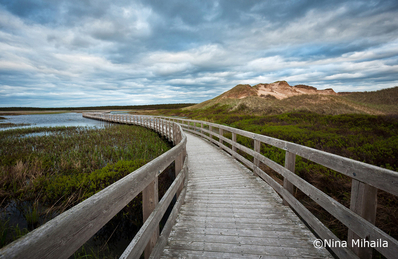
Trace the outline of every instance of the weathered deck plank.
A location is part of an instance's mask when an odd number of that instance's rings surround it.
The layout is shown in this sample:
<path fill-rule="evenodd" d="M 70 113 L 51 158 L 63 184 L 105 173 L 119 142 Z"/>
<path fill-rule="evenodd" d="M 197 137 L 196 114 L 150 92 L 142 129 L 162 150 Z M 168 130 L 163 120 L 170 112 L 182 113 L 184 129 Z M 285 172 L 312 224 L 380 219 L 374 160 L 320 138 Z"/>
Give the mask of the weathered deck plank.
<path fill-rule="evenodd" d="M 331 258 L 330 254 L 324 249 L 315 249 L 313 245 L 314 236 L 291 210 L 289 207 L 282 205 L 282 201 L 272 188 L 258 178 L 232 158 L 207 142 L 188 133 L 187 151 L 189 158 L 189 172 L 187 194 L 176 223 L 169 237 L 168 242 L 163 252 L 162 258 L 270 258 Z"/>

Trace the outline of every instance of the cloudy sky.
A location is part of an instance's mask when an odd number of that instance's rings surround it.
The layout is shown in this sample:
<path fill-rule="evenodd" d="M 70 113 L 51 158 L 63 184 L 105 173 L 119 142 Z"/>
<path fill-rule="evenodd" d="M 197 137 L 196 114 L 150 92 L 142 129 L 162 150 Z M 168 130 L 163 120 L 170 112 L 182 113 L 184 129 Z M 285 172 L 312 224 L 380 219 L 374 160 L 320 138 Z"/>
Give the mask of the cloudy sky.
<path fill-rule="evenodd" d="M 214 97 L 240 83 L 255 84 L 286 80 L 290 85 L 303 84 L 314 86 L 319 89 L 332 88 L 336 91 L 370 91 L 398 86 L 398 0 L 367 1 L 297 0 L 276 1 L 242 0 L 199 1 L 179 0 L 56 0 L 0 0 L 0 106 L 62 107 L 200 102 Z"/>

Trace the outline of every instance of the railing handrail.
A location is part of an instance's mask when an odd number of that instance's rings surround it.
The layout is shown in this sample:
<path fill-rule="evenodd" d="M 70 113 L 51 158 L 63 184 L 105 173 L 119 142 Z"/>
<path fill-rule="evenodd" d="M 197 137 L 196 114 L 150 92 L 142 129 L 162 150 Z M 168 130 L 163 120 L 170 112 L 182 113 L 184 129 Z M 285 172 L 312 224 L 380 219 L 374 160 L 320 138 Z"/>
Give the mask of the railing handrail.
<path fill-rule="evenodd" d="M 366 240 L 383 240 L 388 242 L 388 247 L 378 246 L 374 248 L 388 258 L 394 258 L 398 253 L 398 241 L 374 225 L 376 216 L 377 196 L 377 189 L 383 190 L 394 195 L 398 195 L 398 172 L 382 168 L 297 144 L 227 126 L 205 121 L 160 116 L 158 117 L 180 123 L 186 130 L 209 140 L 228 152 L 247 166 L 274 188 L 282 197 L 307 223 L 322 239 L 341 241 L 293 196 L 293 186 L 299 189 L 341 222 L 349 228 L 349 240 L 359 238 Z M 352 178 L 351 204 L 350 210 L 294 173 L 295 156 L 297 155 L 334 170 Z M 264 156 L 260 153 L 261 143 L 268 144 L 286 151 L 285 163 L 284 167 Z M 353 249 L 354 253 L 350 249 L 338 247 L 331 247 L 334 253 L 341 258 L 357 258 L 356 253 L 362 258 L 370 258 L 371 252 L 361 249 Z M 284 177 L 284 182 L 283 186 L 258 167 L 260 161 Z M 237 134 L 254 140 L 254 150 L 236 142 Z M 238 149 L 252 156 L 254 161 L 250 161 L 237 153 Z M 223 136 L 224 130 L 232 132 L 232 140 Z M 218 133 L 213 132 L 213 127 L 219 129 Z M 232 147 L 230 148 L 222 143 L 227 142 Z M 209 129 L 204 128 L 203 125 L 208 125 Z M 213 139 L 214 135 L 218 140 Z M 195 125 L 199 123 L 200 127 Z"/>
<path fill-rule="evenodd" d="M 218 128 L 243 136 L 256 140 L 287 151 L 329 168 L 359 181 L 363 182 L 392 194 L 398 196 L 398 172 L 376 166 L 348 158 L 334 154 L 312 148 L 298 144 L 283 140 L 247 131 L 223 125 L 205 121 L 186 119 L 179 119 L 177 120 L 195 123 L 201 123 Z M 167 119 L 175 119 L 177 118 L 158 116 L 156 117 Z"/>
<path fill-rule="evenodd" d="M 149 211 L 148 221 L 144 221 L 145 235 L 136 235 L 132 243 L 139 240 L 140 246 L 134 246 L 134 252 L 140 255 L 151 238 L 173 197 L 181 192 L 186 183 L 187 162 L 186 149 L 187 138 L 180 125 L 160 119 L 152 119 L 129 115 L 124 116 L 99 113 L 84 113 L 84 117 L 142 125 L 159 132 L 174 141 L 175 146 L 169 150 L 128 175 L 102 190 L 19 239 L 13 242 L 0 250 L 0 258 L 68 258 L 77 250 L 115 215 L 140 193 L 147 190 L 156 181 L 159 174 L 165 170 L 172 162 L 176 160 L 176 178 L 160 202 Z M 132 258 L 130 253 L 126 252 L 121 256 L 125 258 Z M 184 198 L 185 192 L 177 198 L 180 200 Z M 152 201 L 159 198 L 152 196 Z M 155 193 L 157 197 L 157 181 Z M 153 248 L 154 244 L 152 244 L 150 250 Z M 168 220 L 167 224 L 172 224 Z"/>

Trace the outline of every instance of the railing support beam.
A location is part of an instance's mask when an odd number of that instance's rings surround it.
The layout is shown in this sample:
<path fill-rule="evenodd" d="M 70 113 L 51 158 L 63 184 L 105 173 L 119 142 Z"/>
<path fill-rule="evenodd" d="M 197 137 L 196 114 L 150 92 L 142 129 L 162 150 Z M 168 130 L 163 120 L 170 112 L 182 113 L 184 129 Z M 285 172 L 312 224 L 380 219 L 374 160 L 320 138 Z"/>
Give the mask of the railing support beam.
<path fill-rule="evenodd" d="M 354 179 L 352 179 L 351 196 L 350 209 L 359 215 L 366 220 L 375 225 L 376 216 L 377 204 L 377 188 L 373 187 L 369 185 Z M 362 248 L 358 246 L 352 247 L 352 240 L 359 240 L 360 238 L 356 233 L 349 229 L 348 234 L 348 244 L 353 252 L 357 254 L 361 259 L 368 259 L 372 258 L 373 249 L 370 247 L 364 247 Z M 364 238 L 369 241 L 369 236 Z"/>
<path fill-rule="evenodd" d="M 219 128 L 219 135 L 222 136 L 223 136 L 223 132 L 224 132 L 222 128 Z M 223 141 L 220 137 L 219 139 L 219 143 L 222 144 L 223 144 Z"/>
<path fill-rule="evenodd" d="M 254 139 L 254 151 L 258 153 L 260 153 L 261 149 L 261 142 L 258 140 Z M 259 159 L 256 158 L 255 157 L 253 162 L 255 167 L 254 166 L 254 171 L 257 175 L 258 174 L 257 169 L 260 165 L 260 163 Z"/>
<path fill-rule="evenodd" d="M 154 181 L 153 181 L 144 189 L 142 193 L 143 205 L 143 222 L 145 222 L 155 208 L 158 203 L 158 178 L 156 177 Z M 159 234 L 159 228 L 157 228 L 154 232 L 146 247 L 144 251 L 145 259 L 149 258 L 150 255 L 157 241 Z"/>
<path fill-rule="evenodd" d="M 288 151 L 286 151 L 285 158 L 285 168 L 294 173 L 295 171 L 295 164 L 296 156 L 295 154 Z M 294 185 L 289 181 L 285 178 L 284 177 L 283 186 L 289 193 L 291 193 L 294 197 Z M 283 203 L 285 205 L 289 205 L 287 201 L 284 198 Z"/>
<path fill-rule="evenodd" d="M 235 139 L 237 139 L 236 134 L 235 132 L 232 132 L 232 140 L 235 144 L 237 140 Z M 236 146 L 233 145 L 232 147 L 232 151 L 236 152 L 237 150 Z"/>

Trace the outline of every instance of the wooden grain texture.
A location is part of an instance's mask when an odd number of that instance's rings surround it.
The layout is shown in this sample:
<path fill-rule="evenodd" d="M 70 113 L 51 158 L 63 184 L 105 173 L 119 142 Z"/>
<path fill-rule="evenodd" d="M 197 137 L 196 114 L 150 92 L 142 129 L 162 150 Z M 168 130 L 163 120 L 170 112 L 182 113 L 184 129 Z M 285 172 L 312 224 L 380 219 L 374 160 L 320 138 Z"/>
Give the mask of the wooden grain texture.
<path fill-rule="evenodd" d="M 168 207 L 170 203 L 177 191 L 179 187 L 184 181 L 185 174 L 183 170 L 175 180 L 170 187 L 154 210 L 149 216 L 131 242 L 125 250 L 120 258 L 121 259 L 130 259 L 139 258 L 143 251 L 146 245 L 150 240 L 153 233 L 159 227 L 159 223 Z"/>
<path fill-rule="evenodd" d="M 254 140 L 254 152 L 260 153 L 261 147 L 261 142 L 257 140 Z M 254 158 L 253 162 L 255 167 L 259 167 L 260 165 L 260 161 L 256 158 Z"/>
<path fill-rule="evenodd" d="M 232 132 L 232 142 L 236 143 L 236 133 Z M 232 147 L 232 151 L 236 152 L 236 146 L 232 144 L 231 143 Z"/>
<path fill-rule="evenodd" d="M 177 223 L 173 228 L 162 256 L 166 258 L 201 257 L 255 258 L 264 257 L 286 258 L 297 257 L 332 258 L 325 249 L 315 249 L 312 243 L 315 237 L 289 208 L 282 205 L 282 201 L 272 188 L 251 172 L 225 153 L 203 140 L 188 133 L 187 145 L 189 176 L 185 201 L 177 218 Z"/>
<path fill-rule="evenodd" d="M 143 218 L 143 222 L 145 222 L 153 211 L 158 203 L 159 196 L 158 195 L 158 177 L 156 176 L 154 180 L 142 191 L 142 200 Z M 157 226 L 153 232 L 146 247 L 145 248 L 144 252 L 145 256 L 145 259 L 149 258 L 150 254 L 151 254 L 152 250 L 156 243 L 159 235 L 159 227 Z"/>
<path fill-rule="evenodd" d="M 295 171 L 295 162 L 296 156 L 295 154 L 288 151 L 286 151 L 285 158 L 285 168 L 292 172 L 293 174 Z M 284 178 L 283 187 L 289 192 L 293 195 L 294 195 L 294 185 L 290 182 L 289 182 L 287 178 Z M 288 202 L 284 200 L 284 202 L 283 200 L 284 205 L 288 205 Z"/>
<path fill-rule="evenodd" d="M 353 179 L 352 182 L 351 194 L 350 209 L 374 225 L 376 220 L 377 200 L 377 189 L 371 186 Z M 362 259 L 368 259 L 372 258 L 373 249 L 368 247 L 361 248 L 356 246 L 350 248 Z M 361 238 L 349 228 L 347 241 L 350 247 L 351 247 L 352 241 Z M 366 238 L 369 239 L 369 237 Z"/>
<path fill-rule="evenodd" d="M 175 221 L 180 211 L 180 209 L 182 205 L 185 200 L 186 190 L 187 190 L 188 170 L 187 164 L 188 159 L 185 159 L 183 168 L 184 172 L 185 178 L 182 191 L 175 204 L 165 224 L 159 237 L 158 241 L 153 250 L 153 251 L 150 256 L 151 259 L 158 258 L 159 258 L 164 249 L 165 245 L 167 244 L 167 240 L 170 234 L 171 230 L 175 223 Z"/>
<path fill-rule="evenodd" d="M 369 240 L 384 240 L 388 242 L 388 247 L 377 247 L 376 249 L 388 258 L 396 258 L 394 257 L 398 252 L 398 241 L 364 219 L 342 205 L 295 174 L 286 168 L 250 149 L 237 143 L 230 143 L 235 145 L 240 149 L 258 159 L 281 175 L 308 196 L 316 202 L 350 229 L 359 235 L 359 237 Z M 235 157 L 249 168 L 255 170 L 256 168 L 252 162 L 235 153 Z M 215 140 L 209 137 L 205 136 L 203 137 L 216 144 Z M 219 144 L 221 147 L 229 152 L 233 152 L 227 147 Z M 222 139 L 227 142 L 231 141 L 226 138 Z"/>
<path fill-rule="evenodd" d="M 340 239 L 336 236 L 321 222 L 302 204 L 289 192 L 278 183 L 271 177 L 259 168 L 257 170 L 257 174 L 267 183 L 283 197 L 284 201 L 287 201 L 291 207 L 295 210 L 311 229 L 315 231 L 319 237 L 323 240 L 331 240 L 340 241 Z M 348 248 L 333 247 L 329 248 L 340 258 L 345 259 L 354 259 L 359 257 Z"/>
<path fill-rule="evenodd" d="M 219 135 L 222 136 L 223 136 L 224 133 L 222 128 L 219 128 Z M 219 141 L 222 145 L 223 143 L 223 142 L 222 138 L 219 138 Z"/>

